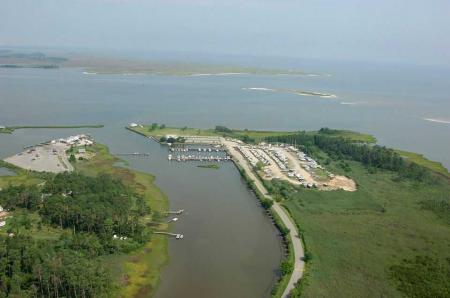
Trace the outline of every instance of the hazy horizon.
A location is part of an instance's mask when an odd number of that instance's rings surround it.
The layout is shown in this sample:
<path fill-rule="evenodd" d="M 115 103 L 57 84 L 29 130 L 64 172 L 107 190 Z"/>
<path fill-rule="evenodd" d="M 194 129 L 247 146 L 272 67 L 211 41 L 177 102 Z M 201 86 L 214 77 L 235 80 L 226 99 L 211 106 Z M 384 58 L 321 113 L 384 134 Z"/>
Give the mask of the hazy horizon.
<path fill-rule="evenodd" d="M 355 0 L 348 0 L 337 3 L 328 0 L 314 1 L 247 1 L 243 3 L 234 0 L 224 3 L 212 0 L 188 1 L 101 0 L 55 1 L 7 0 L 2 2 L 0 13 L 0 47 L 28 47 L 78 49 L 144 55 L 150 53 L 176 53 L 183 57 L 207 54 L 212 57 L 278 57 L 346 61 L 365 61 L 422 65 L 441 65 L 450 66 L 450 20 L 447 16 L 450 6 L 449 1 L 435 1 L 431 4 L 420 1 L 380 1 L 376 3 L 360 3 Z"/>

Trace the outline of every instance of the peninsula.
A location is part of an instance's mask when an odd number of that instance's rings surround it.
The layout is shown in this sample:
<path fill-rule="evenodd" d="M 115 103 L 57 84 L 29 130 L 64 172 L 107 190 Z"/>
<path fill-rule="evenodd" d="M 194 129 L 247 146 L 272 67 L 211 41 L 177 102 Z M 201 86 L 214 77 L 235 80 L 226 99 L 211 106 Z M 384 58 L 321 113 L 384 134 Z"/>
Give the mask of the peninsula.
<path fill-rule="evenodd" d="M 102 124 L 95 124 L 93 125 L 32 125 L 12 126 L 6 126 L 0 125 L 0 133 L 11 133 L 18 129 L 67 129 L 88 128 L 102 128 L 105 126 Z"/>
<path fill-rule="evenodd" d="M 155 185 L 153 176 L 114 165 L 120 160 L 109 153 L 108 148 L 84 134 L 51 141 L 31 147 L 26 151 L 0 162 L 0 168 L 9 168 L 9 175 L 0 175 L 0 241 L 6 249 L 0 251 L 0 257 L 14 264 L 19 261 L 16 257 L 25 254 L 29 256 L 26 266 L 19 266 L 12 271 L 6 269 L 8 262 L 0 264 L 0 269 L 10 277 L 0 284 L 0 292 L 27 298 L 32 291 L 37 291 L 44 296 L 55 296 L 65 292 L 68 296 L 105 297 L 132 297 L 152 295 L 159 283 L 160 269 L 168 260 L 167 249 L 168 241 L 165 233 L 169 231 L 166 216 L 168 212 L 168 199 Z M 56 277 L 60 282 L 52 282 Z"/>
<path fill-rule="evenodd" d="M 450 271 L 446 259 L 450 257 L 446 248 L 450 243 L 449 209 L 450 174 L 441 164 L 430 161 L 418 154 L 377 146 L 375 137 L 354 132 L 323 128 L 317 131 L 300 131 L 292 132 L 237 130 L 218 125 L 215 129 L 177 128 L 167 127 L 162 124 L 142 125 L 133 123 L 126 128 L 168 146 L 168 162 L 175 163 L 192 161 L 196 164 L 227 161 L 229 156 L 275 223 L 286 244 L 286 254 L 280 268 L 281 275 L 272 292 L 274 297 L 304 297 L 331 296 L 335 297 L 368 296 L 367 287 L 356 280 L 366 280 L 371 285 L 371 293 L 396 297 L 413 293 L 440 293 L 450 285 L 446 277 Z M 419 279 L 425 279 L 427 272 L 434 272 L 431 284 L 415 283 Z M 433 241 L 428 237 L 433 230 Z M 365 266 L 360 266 L 363 259 Z"/>

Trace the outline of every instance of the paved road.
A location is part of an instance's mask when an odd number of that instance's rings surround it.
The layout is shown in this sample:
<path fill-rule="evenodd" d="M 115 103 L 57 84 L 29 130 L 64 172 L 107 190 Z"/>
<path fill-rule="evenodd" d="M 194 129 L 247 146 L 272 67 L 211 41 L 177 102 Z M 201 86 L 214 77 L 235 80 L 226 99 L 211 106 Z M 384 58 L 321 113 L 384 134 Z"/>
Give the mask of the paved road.
<path fill-rule="evenodd" d="M 294 261 L 294 269 L 288 284 L 282 295 L 283 298 L 288 297 L 291 290 L 295 288 L 295 283 L 302 278 L 304 270 L 304 263 L 303 259 L 304 255 L 304 251 L 300 236 L 294 222 L 280 204 L 279 205 L 275 200 L 272 208 L 278 215 L 281 219 L 286 227 L 290 230 L 290 236 L 292 240 L 295 263 Z M 222 142 L 226 147 L 230 155 L 238 161 L 245 171 L 248 176 L 253 180 L 257 189 L 269 199 L 273 199 L 268 194 L 268 192 L 244 158 L 234 147 L 239 143 L 222 139 Z"/>

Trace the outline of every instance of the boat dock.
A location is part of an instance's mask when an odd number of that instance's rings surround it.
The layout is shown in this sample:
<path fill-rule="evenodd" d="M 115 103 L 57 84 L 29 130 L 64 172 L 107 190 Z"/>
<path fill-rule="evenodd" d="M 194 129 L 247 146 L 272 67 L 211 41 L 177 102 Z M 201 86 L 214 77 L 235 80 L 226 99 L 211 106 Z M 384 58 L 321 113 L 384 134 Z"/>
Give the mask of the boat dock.
<path fill-rule="evenodd" d="M 177 211 L 168 211 L 167 214 L 177 214 L 178 215 L 183 213 L 184 211 L 184 209 L 181 209 Z"/>
<path fill-rule="evenodd" d="M 183 239 L 184 237 L 184 235 L 182 234 L 173 233 L 165 232 L 154 232 L 154 234 L 158 234 L 170 236 L 175 237 L 177 239 Z"/>
<path fill-rule="evenodd" d="M 191 147 L 174 147 L 170 148 L 171 153 L 172 152 L 190 152 L 188 151 L 197 152 L 223 152 L 226 150 L 222 147 L 212 147 L 214 148 L 208 147 L 195 147 L 197 148 Z"/>
<path fill-rule="evenodd" d="M 171 161 L 185 162 L 190 161 L 196 161 L 217 162 L 222 162 L 231 161 L 231 157 L 227 155 L 228 156 L 222 156 L 202 155 L 180 155 L 174 156 L 171 154 L 168 155 L 168 160 Z"/>

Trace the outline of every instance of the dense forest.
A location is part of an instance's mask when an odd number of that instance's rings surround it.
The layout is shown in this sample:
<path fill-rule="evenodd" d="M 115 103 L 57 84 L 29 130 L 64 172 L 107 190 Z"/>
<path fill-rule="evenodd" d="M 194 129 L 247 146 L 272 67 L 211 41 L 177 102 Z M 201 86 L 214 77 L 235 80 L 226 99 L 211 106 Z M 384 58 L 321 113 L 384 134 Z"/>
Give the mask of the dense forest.
<path fill-rule="evenodd" d="M 0 192 L 0 205 L 9 210 L 21 215 L 15 216 L 8 221 L 6 236 L 0 237 L 0 297 L 108 297 L 113 287 L 111 278 L 98 257 L 104 255 L 131 251 L 139 247 L 150 239 L 151 231 L 147 226 L 141 223 L 140 218 L 151 211 L 143 199 L 135 194 L 120 181 L 105 175 L 90 177 L 75 173 L 65 174 L 46 175 L 45 183 L 40 186 L 10 186 Z M 47 227 L 61 231 L 58 240 L 39 240 L 33 237 L 30 216 L 38 217 L 37 229 L 41 230 Z"/>
<path fill-rule="evenodd" d="M 332 159 L 339 160 L 349 159 L 360 162 L 371 169 L 385 169 L 397 172 L 401 177 L 415 179 L 413 180 L 423 181 L 429 178 L 429 171 L 423 167 L 413 162 L 408 162 L 392 149 L 383 146 L 373 145 L 358 142 L 339 136 L 335 136 L 335 130 L 326 128 L 322 128 L 315 134 L 304 132 L 300 132 L 297 134 L 266 137 L 267 142 L 279 142 L 297 145 L 308 154 L 315 155 L 319 149 L 328 154 Z"/>

